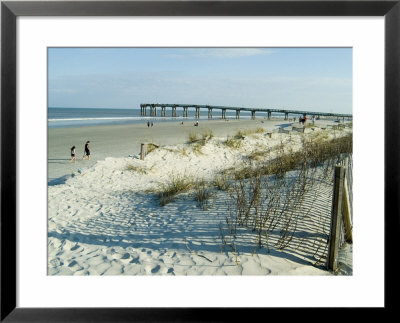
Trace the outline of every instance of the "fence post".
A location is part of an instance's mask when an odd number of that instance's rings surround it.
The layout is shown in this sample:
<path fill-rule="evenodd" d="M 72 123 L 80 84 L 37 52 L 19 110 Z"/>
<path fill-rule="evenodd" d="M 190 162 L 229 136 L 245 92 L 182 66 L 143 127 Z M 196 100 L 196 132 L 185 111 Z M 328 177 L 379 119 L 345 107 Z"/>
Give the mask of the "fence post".
<path fill-rule="evenodd" d="M 330 234 L 327 264 L 327 269 L 335 271 L 337 268 L 337 263 L 340 235 L 342 216 L 341 218 L 344 186 L 345 168 L 342 166 L 336 166 L 335 168 L 334 183 L 333 198 L 331 218 Z"/>
<path fill-rule="evenodd" d="M 141 143 L 140 159 L 143 160 L 144 160 L 145 155 L 146 151 L 146 147 L 147 145 L 143 143 Z"/>
<path fill-rule="evenodd" d="M 347 185 L 347 180 L 345 175 L 344 182 L 343 201 L 342 210 L 344 225 L 346 242 L 352 243 L 353 240 L 352 235 L 352 231 L 351 212 L 350 208 L 349 195 Z"/>

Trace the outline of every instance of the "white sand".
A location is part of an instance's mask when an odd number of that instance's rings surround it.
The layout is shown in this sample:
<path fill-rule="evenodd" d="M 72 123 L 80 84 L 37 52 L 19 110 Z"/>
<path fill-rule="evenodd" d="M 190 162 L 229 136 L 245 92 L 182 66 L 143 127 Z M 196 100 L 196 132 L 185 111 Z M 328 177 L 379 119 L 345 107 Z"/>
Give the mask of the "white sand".
<path fill-rule="evenodd" d="M 48 186 L 48 275 L 241 275 L 331 275 L 327 270 L 312 265 L 314 261 L 310 257 L 310 251 L 303 248 L 281 251 L 272 249 L 269 254 L 265 248 L 254 253 L 254 245 L 250 245 L 246 237 L 237 240 L 238 250 L 234 252 L 222 244 L 219 226 L 223 223 L 228 212 L 229 198 L 225 192 L 219 191 L 215 192 L 208 208 L 204 210 L 198 206 L 191 192 L 180 194 L 176 200 L 162 207 L 153 192 L 174 176 L 183 175 L 197 179 L 212 180 L 224 169 L 240 165 L 245 156 L 255 150 L 265 149 L 281 143 L 289 143 L 293 149 L 300 147 L 301 137 L 308 134 L 293 133 L 289 135 L 276 133 L 277 128 L 286 122 L 257 120 L 240 122 L 232 121 L 222 121 L 202 122 L 200 126 L 171 124 L 156 125 L 149 129 L 145 126 L 110 126 L 67 129 L 52 129 L 49 133 L 49 176 L 75 174 L 63 184 Z M 79 160 L 75 165 L 61 159 L 60 148 L 77 139 L 92 141 L 93 162 Z M 269 131 L 275 131 L 271 139 L 263 133 L 246 136 L 240 149 L 231 149 L 224 144 L 227 134 L 261 126 Z M 198 152 L 192 148 L 196 145 L 186 143 L 189 132 L 196 130 L 200 134 L 211 129 L 215 136 Z M 162 145 L 143 160 L 139 159 L 140 141 L 151 141 Z M 306 232 L 313 225 L 312 221 L 301 228 Z M 335 133 L 339 135 L 352 130 L 347 129 Z M 332 137 L 333 130 L 314 130 L 325 131 Z M 129 132 L 137 134 L 133 139 L 128 136 Z M 319 197 L 323 202 L 324 194 L 323 189 Z M 70 138 L 65 137 L 70 132 Z"/>
<path fill-rule="evenodd" d="M 98 161 L 103 160 L 107 157 L 127 157 L 131 155 L 139 154 L 141 142 L 153 142 L 160 145 L 167 145 L 180 144 L 187 141 L 189 133 L 194 132 L 201 133 L 211 130 L 215 136 L 225 136 L 234 134 L 240 129 L 244 129 L 262 127 L 267 130 L 275 130 L 280 127 L 290 126 L 292 123 L 279 119 L 269 121 L 262 119 L 255 120 L 201 120 L 198 127 L 193 127 L 193 121 L 185 121 L 183 126 L 178 122 L 155 122 L 152 128 L 147 128 L 147 120 L 140 124 L 94 126 L 71 128 L 56 128 L 48 130 L 48 180 L 50 185 L 64 182 L 68 177 L 79 169 L 83 169 L 94 164 Z M 84 149 L 84 145 L 87 140 L 91 141 L 92 161 L 82 160 Z M 77 160 L 76 164 L 70 164 L 70 148 L 74 145 L 76 146 Z M 333 122 L 322 120 L 315 123 L 322 125 Z"/>

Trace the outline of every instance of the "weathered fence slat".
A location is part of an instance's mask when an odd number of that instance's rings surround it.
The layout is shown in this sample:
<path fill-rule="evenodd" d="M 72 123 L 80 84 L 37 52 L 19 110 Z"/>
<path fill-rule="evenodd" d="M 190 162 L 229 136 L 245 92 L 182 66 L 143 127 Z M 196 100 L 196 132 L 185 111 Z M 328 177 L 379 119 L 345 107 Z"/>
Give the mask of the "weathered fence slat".
<path fill-rule="evenodd" d="M 337 268 L 337 263 L 339 246 L 340 238 L 340 234 L 342 222 L 342 207 L 344 187 L 345 168 L 342 166 L 335 166 L 334 185 L 333 197 L 332 210 L 332 217 L 331 222 L 329 244 L 327 264 L 327 269 L 335 271 Z"/>
<path fill-rule="evenodd" d="M 342 210 L 344 225 L 346 242 L 352 243 L 353 239 L 352 234 L 352 227 L 351 214 L 349 196 L 348 188 L 347 183 L 347 176 L 345 176 L 344 181 L 343 199 Z"/>
<path fill-rule="evenodd" d="M 140 158 L 141 160 L 145 160 L 144 159 L 146 152 L 147 144 L 143 143 L 141 143 Z"/>

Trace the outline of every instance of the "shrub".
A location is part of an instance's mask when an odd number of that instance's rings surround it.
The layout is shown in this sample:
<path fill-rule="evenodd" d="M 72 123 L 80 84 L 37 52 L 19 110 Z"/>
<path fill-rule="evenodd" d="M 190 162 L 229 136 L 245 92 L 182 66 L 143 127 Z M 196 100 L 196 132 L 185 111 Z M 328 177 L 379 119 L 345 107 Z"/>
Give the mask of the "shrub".
<path fill-rule="evenodd" d="M 248 159 L 252 160 L 259 161 L 263 160 L 268 154 L 268 151 L 262 150 L 254 150 L 248 157 Z"/>
<path fill-rule="evenodd" d="M 236 149 L 240 148 L 242 144 L 242 140 L 237 138 L 236 139 L 236 135 L 235 137 L 228 137 L 225 142 L 226 146 Z"/>
<path fill-rule="evenodd" d="M 246 133 L 241 130 L 238 130 L 234 136 L 234 139 L 244 139 Z"/>
<path fill-rule="evenodd" d="M 208 131 L 203 133 L 202 138 L 205 141 L 213 138 L 214 136 L 213 132 L 211 131 L 213 130 L 208 130 Z"/>
<path fill-rule="evenodd" d="M 265 246 L 269 252 L 269 247 L 272 241 L 277 249 L 282 250 L 292 244 L 292 247 L 297 248 L 302 240 L 299 224 L 309 215 L 313 207 L 313 201 L 308 200 L 305 204 L 306 196 L 313 190 L 317 191 L 322 182 L 330 186 L 335 165 L 347 155 L 352 154 L 352 134 L 327 140 L 312 140 L 316 138 L 303 138 L 302 147 L 299 151 L 288 150 L 282 143 L 277 151 L 276 158 L 261 163 L 255 166 L 247 165 L 240 169 L 233 171 L 232 175 L 234 180 L 229 191 L 231 208 L 225 219 L 228 228 L 226 232 L 220 227 L 222 242 L 224 246 L 229 241 L 234 239 L 242 232 L 255 243 L 254 253 L 259 248 Z M 323 259 L 324 252 L 318 249 L 326 245 L 326 239 L 321 239 L 316 235 L 313 246 L 315 242 L 314 257 L 321 251 L 318 261 Z"/>
<path fill-rule="evenodd" d="M 187 156 L 188 155 L 187 152 L 186 148 L 182 147 L 180 150 L 180 152 L 183 156 Z"/>
<path fill-rule="evenodd" d="M 160 200 L 160 205 L 163 206 L 172 201 L 177 194 L 187 191 L 192 188 L 193 184 L 193 180 L 186 176 L 182 175 L 172 175 L 169 182 L 165 184 L 162 184 L 159 190 L 158 196 Z"/>
<path fill-rule="evenodd" d="M 226 174 L 222 174 L 222 175 L 217 176 L 214 181 L 214 186 L 219 190 L 225 191 L 229 189 L 230 185 L 229 183 L 229 179 L 227 175 Z"/>
<path fill-rule="evenodd" d="M 204 146 L 204 142 L 203 141 L 196 143 L 193 147 L 193 152 L 195 152 L 197 154 L 203 154 L 202 151 L 202 147 Z"/>
<path fill-rule="evenodd" d="M 156 145 L 152 142 L 153 143 L 149 143 L 147 146 L 146 154 L 148 154 L 155 150 L 155 149 L 159 147 Z"/>
<path fill-rule="evenodd" d="M 259 127 L 254 131 L 257 133 L 264 133 L 265 132 L 264 128 L 260 127 Z"/>
<path fill-rule="evenodd" d="M 208 208 L 209 204 L 208 203 L 212 195 L 212 189 L 203 181 L 201 181 L 197 183 L 195 192 L 196 202 L 197 200 L 199 206 L 204 210 Z"/>
<path fill-rule="evenodd" d="M 128 164 L 127 166 L 127 170 L 135 171 L 141 174 L 146 174 L 147 172 L 145 168 L 139 166 L 135 166 L 131 164 Z"/>
<path fill-rule="evenodd" d="M 189 135 L 188 139 L 189 143 L 193 143 L 197 141 L 198 141 L 198 134 L 194 132 L 190 132 Z"/>

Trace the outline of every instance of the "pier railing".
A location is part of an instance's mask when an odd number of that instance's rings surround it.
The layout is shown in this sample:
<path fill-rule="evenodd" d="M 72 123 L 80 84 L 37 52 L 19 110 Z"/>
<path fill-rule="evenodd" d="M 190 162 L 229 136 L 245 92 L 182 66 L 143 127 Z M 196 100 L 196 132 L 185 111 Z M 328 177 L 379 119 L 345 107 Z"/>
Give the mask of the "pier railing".
<path fill-rule="evenodd" d="M 271 120 L 272 113 L 284 115 L 285 120 L 289 120 L 289 114 L 299 116 L 312 116 L 317 118 L 322 117 L 335 117 L 349 120 L 353 118 L 351 114 L 332 113 L 311 111 L 287 109 L 257 108 L 242 107 L 222 106 L 207 105 L 187 104 L 181 104 L 175 103 L 171 104 L 165 103 L 140 103 L 141 111 L 141 116 L 148 116 L 155 117 L 157 116 L 166 117 L 166 110 L 167 108 L 171 109 L 171 117 L 177 117 L 177 108 L 183 109 L 183 118 L 188 117 L 188 108 L 194 109 L 196 118 L 200 118 L 200 109 L 208 109 L 208 118 L 213 119 L 213 109 L 221 110 L 221 118 L 226 119 L 226 110 L 235 111 L 236 119 L 240 119 L 240 115 L 241 111 L 250 112 L 252 120 L 256 118 L 256 113 L 260 114 L 264 113 L 267 118 Z M 148 114 L 147 108 L 149 108 L 149 112 Z"/>

